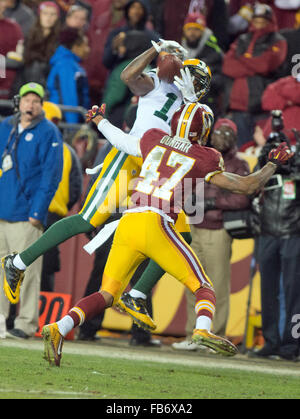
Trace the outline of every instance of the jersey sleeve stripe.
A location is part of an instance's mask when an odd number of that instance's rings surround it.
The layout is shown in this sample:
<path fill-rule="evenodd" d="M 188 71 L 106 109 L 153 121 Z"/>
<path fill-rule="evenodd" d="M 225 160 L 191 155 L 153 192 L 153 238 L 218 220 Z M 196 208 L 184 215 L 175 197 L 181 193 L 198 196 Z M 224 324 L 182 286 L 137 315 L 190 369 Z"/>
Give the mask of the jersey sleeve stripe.
<path fill-rule="evenodd" d="M 211 172 L 206 175 L 205 178 L 204 178 L 206 182 L 209 182 L 214 175 L 221 173 L 223 173 L 223 170 L 216 170 L 218 171 Z"/>

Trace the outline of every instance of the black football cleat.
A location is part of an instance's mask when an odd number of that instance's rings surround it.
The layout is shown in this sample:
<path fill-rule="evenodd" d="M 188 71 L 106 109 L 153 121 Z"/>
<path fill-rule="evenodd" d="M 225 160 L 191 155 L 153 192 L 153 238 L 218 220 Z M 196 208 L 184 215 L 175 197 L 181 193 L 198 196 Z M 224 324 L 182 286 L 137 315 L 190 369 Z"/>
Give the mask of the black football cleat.
<path fill-rule="evenodd" d="M 141 327 L 147 330 L 155 330 L 157 326 L 152 319 L 147 310 L 146 304 L 146 300 L 140 298 L 136 298 L 132 297 L 129 293 L 124 293 L 119 300 L 117 304 L 119 308 L 127 313 L 132 317 L 134 322 Z"/>
<path fill-rule="evenodd" d="M 7 298 L 12 304 L 16 304 L 19 302 L 20 294 L 20 287 L 23 280 L 25 272 L 16 268 L 13 264 L 13 260 L 17 253 L 13 253 L 6 256 L 1 259 L 2 267 L 4 271 L 4 283 L 3 287 L 5 294 Z"/>

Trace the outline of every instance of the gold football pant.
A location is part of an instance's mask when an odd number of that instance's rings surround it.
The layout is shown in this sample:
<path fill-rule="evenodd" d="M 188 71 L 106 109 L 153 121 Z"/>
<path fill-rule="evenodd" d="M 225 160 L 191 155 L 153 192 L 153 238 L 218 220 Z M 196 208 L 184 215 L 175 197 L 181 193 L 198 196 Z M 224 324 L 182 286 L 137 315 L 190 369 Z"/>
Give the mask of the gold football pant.
<path fill-rule="evenodd" d="M 130 183 L 140 172 L 142 159 L 127 155 L 127 154 L 114 148 L 112 149 L 105 158 L 102 169 L 98 177 L 94 183 L 79 214 L 83 217 L 84 220 L 96 227 L 101 225 L 117 210 L 130 194 Z"/>
<path fill-rule="evenodd" d="M 95 227 L 100 226 L 105 223 L 110 216 L 122 205 L 127 204 L 126 199 L 131 195 L 132 181 L 139 175 L 142 164 L 142 159 L 137 157 L 130 156 L 125 153 L 114 148 L 112 149 L 105 158 L 102 169 L 98 177 L 92 187 L 79 214 L 88 222 Z M 176 223 L 176 227 L 179 232 L 190 232 L 190 228 L 185 214 L 182 210 Z"/>
<path fill-rule="evenodd" d="M 194 293 L 203 285 L 212 286 L 211 282 L 205 273 L 197 257 L 192 249 L 185 241 L 173 225 L 156 213 L 151 211 L 140 213 L 127 213 L 121 219 L 115 234 L 112 246 L 104 271 L 101 290 L 110 293 L 114 298 L 114 304 L 116 303 L 128 284 L 136 269 L 143 260 L 149 258 L 156 262 L 164 270 L 173 276 L 186 286 Z"/>

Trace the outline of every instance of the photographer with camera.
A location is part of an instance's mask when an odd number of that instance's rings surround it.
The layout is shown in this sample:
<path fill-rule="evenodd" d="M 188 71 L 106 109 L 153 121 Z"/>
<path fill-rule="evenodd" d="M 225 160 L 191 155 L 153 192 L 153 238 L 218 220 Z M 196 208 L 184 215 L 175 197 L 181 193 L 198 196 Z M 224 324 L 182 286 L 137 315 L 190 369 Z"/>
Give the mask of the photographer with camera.
<path fill-rule="evenodd" d="M 251 354 L 262 357 L 271 357 L 278 356 L 287 360 L 296 360 L 299 350 L 299 343 L 292 335 L 292 319 L 294 315 L 300 313 L 300 271 L 299 266 L 300 254 L 300 136 L 294 147 L 294 155 L 287 164 L 280 166 L 263 189 L 260 201 L 260 212 L 261 234 L 258 239 L 258 259 L 261 277 L 262 330 L 265 343 L 263 348 Z M 267 162 L 270 150 L 276 147 L 283 142 L 290 143 L 289 139 L 284 132 L 284 123 L 280 109 L 271 112 L 272 118 L 272 131 L 259 157 L 257 170 Z M 281 277 L 283 286 L 285 309 L 285 321 L 283 333 L 280 337 L 279 328 L 279 321 L 280 303 L 279 298 Z"/>

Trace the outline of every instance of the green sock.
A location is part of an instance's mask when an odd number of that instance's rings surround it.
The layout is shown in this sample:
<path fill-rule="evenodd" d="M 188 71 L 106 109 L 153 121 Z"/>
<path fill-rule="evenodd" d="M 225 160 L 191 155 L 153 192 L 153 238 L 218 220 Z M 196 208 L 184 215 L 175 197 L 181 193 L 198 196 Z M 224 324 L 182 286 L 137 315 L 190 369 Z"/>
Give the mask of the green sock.
<path fill-rule="evenodd" d="M 42 255 L 53 247 L 80 233 L 87 233 L 93 231 L 94 227 L 89 223 L 83 219 L 81 215 L 77 214 L 76 215 L 70 216 L 60 220 L 47 229 L 43 235 L 29 247 L 20 254 L 21 259 L 24 263 L 27 266 L 31 265 L 38 257 Z"/>
<path fill-rule="evenodd" d="M 166 272 L 156 263 L 152 260 L 150 260 L 149 264 L 140 278 L 136 284 L 133 289 L 141 292 L 147 295 L 149 295 L 156 284 L 159 280 Z M 191 244 L 192 240 L 192 236 L 190 232 L 184 232 L 180 233 L 187 243 Z"/>

